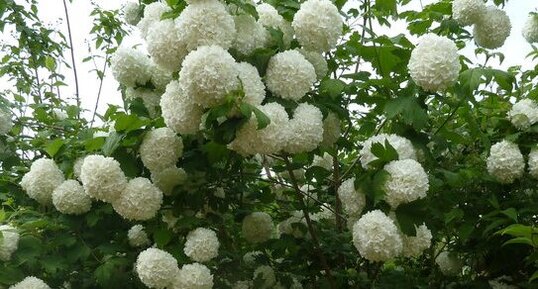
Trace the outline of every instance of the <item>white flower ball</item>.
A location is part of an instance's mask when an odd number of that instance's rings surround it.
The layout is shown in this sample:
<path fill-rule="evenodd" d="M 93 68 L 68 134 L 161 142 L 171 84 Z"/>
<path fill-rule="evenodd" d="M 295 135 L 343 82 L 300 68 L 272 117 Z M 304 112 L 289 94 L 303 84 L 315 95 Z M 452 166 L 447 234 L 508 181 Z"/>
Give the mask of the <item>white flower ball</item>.
<path fill-rule="evenodd" d="M 182 62 L 184 58 L 188 53 L 185 42 L 179 36 L 179 32 L 175 23 L 172 19 L 165 19 L 167 20 L 162 20 L 152 25 L 147 34 L 147 46 L 148 52 L 154 62 L 162 68 L 172 72 L 179 71 Z"/>
<path fill-rule="evenodd" d="M 317 77 L 317 79 L 321 79 L 327 75 L 328 71 L 328 66 L 327 62 L 322 54 L 318 52 L 305 50 L 306 49 L 299 49 L 298 51 L 312 64 L 315 70 Z"/>
<path fill-rule="evenodd" d="M 129 181 L 123 192 L 121 194 L 119 198 L 112 203 L 115 211 L 124 218 L 130 220 L 142 221 L 151 219 L 156 215 L 161 206 L 163 199 L 163 194 L 157 187 L 153 185 L 149 179 L 139 177 Z"/>
<path fill-rule="evenodd" d="M 340 122 L 340 120 L 335 113 L 331 112 L 329 112 L 327 116 L 323 122 L 323 139 L 321 145 L 326 147 L 330 147 L 334 145 L 339 138 L 341 133 Z"/>
<path fill-rule="evenodd" d="M 385 261 L 395 257 L 401 254 L 403 246 L 399 230 L 392 220 L 380 210 L 374 210 L 363 215 L 353 226 L 353 243 L 361 255 L 362 256 L 370 261 Z"/>
<path fill-rule="evenodd" d="M 263 255 L 264 254 L 260 251 L 251 251 L 246 253 L 245 253 L 242 259 L 247 266 L 252 266 L 256 264 L 256 260 L 258 257 Z"/>
<path fill-rule="evenodd" d="M 241 281 L 237 281 L 232 287 L 232 289 L 251 289 L 253 286 L 253 282 L 249 280 L 245 280 Z"/>
<path fill-rule="evenodd" d="M 392 208 L 396 208 L 399 204 L 407 203 L 426 197 L 429 186 L 428 176 L 420 163 L 412 159 L 406 159 L 404 160 L 395 160 L 385 165 L 384 170 L 388 172 L 389 176 L 384 185 L 384 190 L 386 194 L 384 199 Z"/>
<path fill-rule="evenodd" d="M 455 43 L 448 38 L 429 33 L 419 38 L 418 44 L 412 51 L 408 65 L 409 73 L 416 84 L 425 90 L 430 92 L 443 91 L 449 87 L 457 80 L 461 66 L 459 59 L 458 49 Z"/>
<path fill-rule="evenodd" d="M 89 211 L 91 207 L 92 202 L 90 196 L 86 194 L 83 187 L 80 185 L 78 181 L 72 180 L 67 180 L 53 190 L 52 199 L 53 204 L 58 211 L 64 214 L 69 214 L 78 215 L 83 214 Z"/>
<path fill-rule="evenodd" d="M 73 166 L 73 174 L 75 177 L 75 178 L 80 180 L 81 169 L 84 161 L 84 157 L 80 157 L 76 159 Z"/>
<path fill-rule="evenodd" d="M 232 48 L 236 49 L 238 52 L 244 55 L 250 55 L 253 51 L 257 49 L 262 48 L 267 44 L 270 36 L 268 32 L 263 25 L 256 21 L 256 20 L 253 16 L 246 14 L 243 14 L 234 16 L 235 28 L 237 33 L 232 45 Z"/>
<path fill-rule="evenodd" d="M 84 162 L 81 168 L 80 179 L 87 194 L 95 199 L 107 202 L 111 202 L 117 199 L 127 185 L 127 179 L 120 166 L 119 162 L 110 157 L 106 157 L 99 155 L 89 155 L 84 158 Z"/>
<path fill-rule="evenodd" d="M 400 160 L 406 159 L 410 159 L 417 160 L 416 151 L 411 142 L 407 139 L 394 134 L 379 134 L 368 139 L 363 143 L 363 147 L 360 152 L 360 160 L 363 168 L 368 169 L 369 163 L 378 159 L 371 151 L 371 148 L 374 143 L 379 143 L 385 147 L 385 141 L 388 141 L 389 143 L 397 152 Z"/>
<path fill-rule="evenodd" d="M 300 8 L 294 16 L 292 24 L 297 39 L 304 48 L 311 50 L 323 52 L 327 52 L 336 46 L 338 40 L 342 34 L 343 26 L 343 21 L 337 7 L 329 0 L 307 0 L 301 4 Z"/>
<path fill-rule="evenodd" d="M 294 32 L 292 27 L 290 23 L 283 18 L 274 7 L 266 3 L 262 3 L 258 5 L 257 4 L 256 9 L 259 16 L 258 23 L 266 27 L 275 29 L 280 30 L 283 34 L 283 41 L 286 47 L 289 46 L 293 38 Z"/>
<path fill-rule="evenodd" d="M 417 257 L 421 255 L 425 250 L 429 248 L 431 244 L 432 234 L 425 224 L 416 227 L 416 236 L 408 236 L 402 233 L 403 248 L 402 255 L 406 257 Z"/>
<path fill-rule="evenodd" d="M 148 111 L 149 115 L 153 118 L 158 116 L 157 113 L 157 109 L 159 106 L 161 98 L 161 94 L 153 90 L 140 87 L 141 88 L 136 88 L 128 87 L 125 91 L 125 97 L 129 100 L 133 100 L 139 98 L 142 100 L 144 105 Z M 113 126 L 110 127 L 113 128 Z"/>
<path fill-rule="evenodd" d="M 474 26 L 473 33 L 476 44 L 479 46 L 490 49 L 494 49 L 503 46 L 511 31 L 511 24 L 510 19 L 507 15 L 506 12 L 494 6 L 488 6 L 482 16 Z"/>
<path fill-rule="evenodd" d="M 141 8 L 139 4 L 134 2 L 127 2 L 123 8 L 124 21 L 130 25 L 136 26 L 140 21 L 141 19 Z"/>
<path fill-rule="evenodd" d="M 166 12 L 171 11 L 171 8 L 164 3 L 160 2 L 155 2 L 145 6 L 143 18 L 138 22 L 137 26 L 143 39 L 146 39 L 151 26 L 156 23 L 160 21 L 162 14 Z"/>
<path fill-rule="evenodd" d="M 287 139 L 285 135 L 282 134 L 282 129 L 288 125 L 288 116 L 283 106 L 277 103 L 268 103 L 257 107 L 259 109 L 270 119 L 269 125 L 262 129 L 258 130 L 258 124 L 256 116 L 252 115 L 250 120 L 239 129 L 236 134 L 236 138 L 227 146 L 231 149 L 242 155 L 267 154 L 275 153 L 279 152 L 286 143 Z"/>
<path fill-rule="evenodd" d="M 260 266 L 254 271 L 253 276 L 253 280 L 260 279 L 264 282 L 261 285 L 258 289 L 266 289 L 270 288 L 276 284 L 276 277 L 274 271 L 271 267 L 266 265 L 261 265 L 263 266 Z"/>
<path fill-rule="evenodd" d="M 144 86 L 150 79 L 149 68 L 151 63 L 148 57 L 142 52 L 136 49 L 130 47 L 120 46 L 112 56 L 111 59 L 111 68 L 113 76 L 117 81 L 126 86 L 133 87 L 139 85 Z"/>
<path fill-rule="evenodd" d="M 174 166 L 162 170 L 151 172 L 151 179 L 154 184 L 166 195 L 170 195 L 175 187 L 185 182 L 187 178 L 187 174 L 182 168 L 178 168 Z"/>
<path fill-rule="evenodd" d="M 518 145 L 506 140 L 504 140 L 493 145 L 490 150 L 490 154 L 487 159 L 487 170 L 498 182 L 508 184 L 514 182 L 515 179 L 519 178 L 523 175 L 525 166 L 524 159 L 519 149 Z"/>
<path fill-rule="evenodd" d="M 534 147 L 531 151 L 528 156 L 528 170 L 530 175 L 534 178 L 538 179 L 538 148 L 536 147 Z"/>
<path fill-rule="evenodd" d="M 0 110 L 0 135 L 4 135 L 8 134 L 11 130 L 13 126 L 13 124 L 11 118 L 11 113 L 8 112 L 1 109 Z"/>
<path fill-rule="evenodd" d="M 148 248 L 139 254 L 136 263 L 136 271 L 142 283 L 151 288 L 162 289 L 166 287 L 170 288 L 175 276 L 179 274 L 179 269 L 177 261 L 170 253 L 156 248 Z"/>
<path fill-rule="evenodd" d="M 151 171 L 161 171 L 167 168 L 175 166 L 175 165 L 183 153 L 183 146 L 182 139 L 173 131 L 167 127 L 161 127 L 148 132 L 145 136 L 140 146 L 139 151 L 142 161 L 147 168 Z"/>
<path fill-rule="evenodd" d="M 489 286 L 493 289 L 517 289 L 520 288 L 513 285 L 510 285 L 500 281 L 501 280 L 504 278 L 497 278 L 496 280 L 492 280 L 488 281 Z"/>
<path fill-rule="evenodd" d="M 529 99 L 522 99 L 514 104 L 511 109 L 507 114 L 508 118 L 514 126 L 520 130 L 528 129 L 532 125 L 538 122 L 538 106 L 533 100 Z"/>
<path fill-rule="evenodd" d="M 538 15 L 533 13 L 532 13 L 530 14 L 529 14 L 528 18 L 522 30 L 522 34 L 527 41 L 528 42 L 532 44 L 538 42 Z"/>
<path fill-rule="evenodd" d="M 209 229 L 200 227 L 192 231 L 187 235 L 186 242 L 184 247 L 184 251 L 185 255 L 189 257 L 193 260 L 197 262 L 207 262 L 214 258 L 218 256 L 218 251 L 220 244 L 216 234 L 214 231 Z"/>
<path fill-rule="evenodd" d="M 265 97 L 265 87 L 256 67 L 246 62 L 242 62 L 237 64 L 238 76 L 241 82 L 242 87 L 245 94 L 243 101 L 249 104 L 254 105 L 261 105 Z"/>
<path fill-rule="evenodd" d="M 312 151 L 319 146 L 323 138 L 323 116 L 321 112 L 317 107 L 307 103 L 301 103 L 296 109 L 292 119 L 290 119 L 288 127 L 284 128 L 287 133 L 287 142 L 284 150 L 290 154 Z"/>
<path fill-rule="evenodd" d="M 270 58 L 266 72 L 266 80 L 267 88 L 274 94 L 283 98 L 297 101 L 310 91 L 313 84 L 316 80 L 316 75 L 314 67 L 301 53 L 295 50 L 289 50 L 282 52 L 280 52 Z"/>
<path fill-rule="evenodd" d="M 213 280 L 213 276 L 208 268 L 204 265 L 198 263 L 189 264 L 183 265 L 177 276 L 174 281 L 172 288 L 177 289 L 212 289 L 214 284 Z"/>
<path fill-rule="evenodd" d="M 302 230 L 295 225 L 293 224 L 304 223 L 305 223 L 302 212 L 298 211 L 294 211 L 291 216 L 287 219 L 281 222 L 277 225 L 277 236 L 282 236 L 280 235 L 285 234 L 290 235 L 296 238 L 303 238 L 305 234 Z"/>
<path fill-rule="evenodd" d="M 194 134 L 199 131 L 203 110 L 199 105 L 195 104 L 193 100 L 181 88 L 178 81 L 172 81 L 167 87 L 165 93 L 162 95 L 160 104 L 162 110 L 162 114 L 165 124 L 171 129 L 177 133 L 182 134 Z"/>
<path fill-rule="evenodd" d="M 435 261 L 442 273 L 447 276 L 453 276 L 457 275 L 461 272 L 463 265 L 462 261 L 459 258 L 453 254 L 448 252 L 449 251 L 443 251 L 436 257 Z"/>
<path fill-rule="evenodd" d="M 220 47 L 215 45 L 211 46 L 202 46 L 188 54 L 183 62 L 183 66 L 179 74 L 179 82 L 186 95 L 193 98 L 195 103 L 207 108 L 218 105 L 224 101 L 226 94 L 238 88 L 239 85 L 237 65 L 234 59 L 227 51 Z"/>
<path fill-rule="evenodd" d="M 253 243 L 262 243 L 268 240 L 272 237 L 274 229 L 273 222 L 271 216 L 264 212 L 254 212 L 244 218 L 242 224 L 242 232 L 243 236 L 248 242 Z"/>
<path fill-rule="evenodd" d="M 452 7 L 452 15 L 455 20 L 462 25 L 467 26 L 475 23 L 480 20 L 481 16 L 485 12 L 486 8 L 484 1 L 480 0 L 454 0 Z"/>
<path fill-rule="evenodd" d="M 147 234 L 144 229 L 143 225 L 138 224 L 133 226 L 129 229 L 128 234 L 127 234 L 130 246 L 135 247 L 144 247 L 149 245 L 150 244 L 150 240 Z"/>
<path fill-rule="evenodd" d="M 52 201 L 52 194 L 55 188 L 64 182 L 63 172 L 58 167 L 52 159 L 42 158 L 33 162 L 30 168 L 30 171 L 24 175 L 20 183 L 23 190 L 25 190 L 29 197 L 35 200 L 42 205 L 49 205 Z"/>
<path fill-rule="evenodd" d="M 0 240 L 0 260 L 7 262 L 11 259 L 12 254 L 17 250 L 18 246 L 19 238 L 20 236 L 16 228 L 8 225 L 0 225 L 0 232 L 2 233 L 2 237 Z"/>
<path fill-rule="evenodd" d="M 11 289 L 50 289 L 50 288 L 45 282 L 40 279 L 33 276 L 29 276 L 20 282 L 8 288 Z"/>
<path fill-rule="evenodd" d="M 186 44 L 187 51 L 191 51 L 200 46 L 220 46 L 226 50 L 231 47 L 236 35 L 236 31 L 234 19 L 228 12 L 223 4 L 216 0 L 199 0 L 188 5 L 176 20 L 176 24 L 178 28 L 179 34 Z"/>
<path fill-rule="evenodd" d="M 310 215 L 312 221 L 319 222 L 323 220 L 334 220 L 335 216 L 331 207 L 329 203 L 323 203 L 320 207 L 320 211 L 317 212 Z"/>
<path fill-rule="evenodd" d="M 164 92 L 168 84 L 173 80 L 173 76 L 171 71 L 165 69 L 153 62 L 152 61 L 149 67 L 149 72 L 151 76 L 151 82 L 154 86 L 156 91 L 160 92 L 160 93 Z"/>
<path fill-rule="evenodd" d="M 329 171 L 332 171 L 333 167 L 333 158 L 329 153 L 325 152 L 322 156 L 315 155 L 312 164 L 312 166 L 318 166 L 323 168 Z"/>
<path fill-rule="evenodd" d="M 66 112 L 58 108 L 54 108 L 52 111 L 54 118 L 61 121 L 62 120 L 64 120 L 68 118 L 68 116 Z"/>
<path fill-rule="evenodd" d="M 355 189 L 354 183 L 356 178 L 351 178 L 341 183 L 337 193 L 341 201 L 343 210 L 347 215 L 352 216 L 359 216 L 366 204 L 366 200 L 365 195 L 361 192 Z"/>

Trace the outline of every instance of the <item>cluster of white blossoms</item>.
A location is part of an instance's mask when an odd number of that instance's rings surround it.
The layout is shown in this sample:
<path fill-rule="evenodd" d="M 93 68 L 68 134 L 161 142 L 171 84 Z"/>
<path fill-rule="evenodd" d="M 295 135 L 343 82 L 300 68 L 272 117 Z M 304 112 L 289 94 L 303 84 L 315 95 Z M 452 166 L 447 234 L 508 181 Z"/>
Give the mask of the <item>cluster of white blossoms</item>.
<path fill-rule="evenodd" d="M 166 127 L 161 127 L 148 132 L 145 136 L 140 146 L 139 151 L 141 159 L 144 164 L 144 166 L 154 173 L 175 166 L 177 162 L 183 153 L 183 146 L 182 139 L 172 130 Z"/>
<path fill-rule="evenodd" d="M 301 99 L 305 94 L 309 92 L 317 77 L 314 66 L 297 50 L 288 50 L 274 55 L 269 61 L 266 74 L 266 80 L 267 88 L 274 94 L 284 99 L 288 99 L 297 101 Z"/>
<path fill-rule="evenodd" d="M 128 47 L 122 46 L 121 45 L 111 57 L 111 68 L 113 75 L 117 81 L 129 87 L 134 87 L 138 85 L 143 86 L 150 80 L 149 67 L 151 63 L 150 59 L 140 50 Z"/>
<path fill-rule="evenodd" d="M 407 159 L 411 159 L 416 160 L 417 158 L 416 151 L 411 142 L 407 139 L 403 137 L 393 134 L 379 134 L 368 139 L 363 143 L 363 147 L 360 152 L 360 160 L 363 168 L 368 169 L 370 163 L 378 159 L 371 151 L 372 145 L 375 143 L 379 143 L 384 146 L 386 141 L 390 142 L 389 143 L 396 151 L 400 160 Z"/>
<path fill-rule="evenodd" d="M 528 169 L 529 173 L 533 178 L 538 179 L 538 147 L 534 147 L 531 151 L 528 156 Z"/>
<path fill-rule="evenodd" d="M 508 118 L 514 126 L 520 130 L 524 130 L 528 128 L 538 122 L 538 104 L 530 99 L 522 99 L 514 104 L 510 110 L 507 114 Z"/>
<path fill-rule="evenodd" d="M 218 252 L 220 244 L 216 234 L 214 231 L 209 229 L 200 227 L 192 231 L 187 235 L 184 250 L 185 255 L 189 257 L 193 260 L 197 262 L 207 262 L 214 258 L 218 256 Z"/>
<path fill-rule="evenodd" d="M 534 43 L 538 42 L 538 14 L 534 13 L 530 13 L 526 21 L 522 31 L 522 34 L 526 40 L 530 43 Z"/>
<path fill-rule="evenodd" d="M 9 261 L 13 253 L 17 250 L 18 246 L 19 238 L 20 236 L 16 228 L 9 225 L 0 225 L 0 232 L 2 236 L 0 240 L 0 260 L 5 261 Z"/>
<path fill-rule="evenodd" d="M 160 104 L 161 106 L 163 119 L 166 125 L 177 133 L 184 134 L 194 134 L 199 130 L 203 113 L 202 107 L 195 103 L 193 99 L 188 97 L 185 92 L 181 87 L 178 81 L 172 81 L 166 88 L 165 93 L 162 95 Z"/>
<path fill-rule="evenodd" d="M 83 214 L 87 212 L 91 209 L 92 202 L 90 196 L 85 192 L 83 188 L 78 181 L 74 180 L 65 180 L 62 184 L 55 188 L 52 195 L 52 201 L 55 208 L 60 212 L 64 214 L 69 214 L 78 215 Z"/>
<path fill-rule="evenodd" d="M 436 263 L 443 274 L 447 276 L 452 276 L 457 275 L 461 272 L 463 265 L 462 261 L 454 254 L 453 254 L 448 251 L 443 251 L 438 254 L 438 255 L 435 260 Z"/>
<path fill-rule="evenodd" d="M 454 0 L 452 7 L 453 18 L 459 23 L 464 26 L 471 25 L 477 22 L 480 18 L 484 12 L 486 8 L 485 4 L 483 0 Z"/>
<path fill-rule="evenodd" d="M 402 234 L 403 249 L 402 250 L 402 256 L 407 257 L 417 257 L 421 255 L 424 251 L 430 247 L 432 238 L 432 234 L 425 224 L 423 224 L 417 227 L 415 225 L 416 232 L 416 236 L 409 236 Z"/>
<path fill-rule="evenodd" d="M 155 248 L 149 248 L 140 253 L 138 256 L 135 267 L 137 273 L 142 283 L 151 288 L 161 289 L 170 288 L 174 281 L 174 279 L 179 273 L 179 269 L 177 261 L 172 255 L 165 251 Z"/>
<path fill-rule="evenodd" d="M 253 280 L 261 279 L 263 281 L 260 285 L 259 289 L 266 289 L 270 288 L 276 284 L 276 277 L 273 268 L 267 265 L 264 265 L 257 267 L 253 274 Z"/>
<path fill-rule="evenodd" d="M 151 179 L 156 186 L 166 195 L 171 194 L 173 190 L 176 186 L 184 183 L 187 179 L 187 175 L 185 171 L 181 168 L 173 166 L 159 171 L 155 171 L 151 173 Z"/>
<path fill-rule="evenodd" d="M 143 17 L 137 25 L 141 35 L 145 40 L 152 25 L 154 25 L 160 21 L 162 14 L 171 10 L 165 3 L 159 2 L 155 2 L 145 6 L 143 13 Z"/>
<path fill-rule="evenodd" d="M 243 236 L 248 242 L 253 243 L 262 243 L 270 239 L 273 235 L 274 230 L 274 226 L 273 221 L 270 215 L 264 212 L 254 212 L 244 218 L 242 224 L 242 232 Z"/>
<path fill-rule="evenodd" d="M 11 114 L 9 112 L 5 111 L 2 109 L 0 109 L 0 135 L 4 135 L 8 133 L 12 129 L 13 125 L 11 118 Z"/>
<path fill-rule="evenodd" d="M 341 133 L 340 120 L 336 114 L 330 111 L 327 116 L 323 122 L 323 139 L 321 145 L 325 147 L 331 147 L 336 143 L 339 138 Z"/>
<path fill-rule="evenodd" d="M 323 139 L 323 116 L 320 110 L 316 107 L 307 103 L 301 103 L 296 109 L 293 116 L 286 129 L 287 142 L 283 150 L 289 153 L 298 153 L 312 151 L 320 144 Z"/>
<path fill-rule="evenodd" d="M 330 171 L 333 169 L 333 158 L 329 153 L 325 152 L 322 156 L 315 155 L 313 160 L 312 162 L 312 166 L 318 166 Z"/>
<path fill-rule="evenodd" d="M 52 159 L 42 158 L 33 162 L 30 168 L 30 171 L 24 175 L 21 181 L 21 186 L 26 192 L 28 196 L 43 205 L 50 205 L 52 202 L 52 195 L 54 190 L 65 181 L 64 176 L 62 171 L 58 167 Z"/>
<path fill-rule="evenodd" d="M 131 25 L 137 25 L 141 19 L 141 8 L 139 4 L 134 2 L 127 2 L 123 8 L 123 13 L 125 22 Z"/>
<path fill-rule="evenodd" d="M 476 44 L 484 48 L 493 49 L 501 47 L 510 34 L 512 26 L 509 18 L 506 12 L 494 6 L 488 6 L 474 26 L 473 34 Z"/>
<path fill-rule="evenodd" d="M 488 282 L 489 286 L 493 289 L 518 289 L 519 287 L 505 283 L 505 281 L 511 281 L 511 279 L 510 277 L 502 276 L 500 277 L 499 277 L 494 280 L 489 280 Z"/>
<path fill-rule="evenodd" d="M 157 212 L 160 208 L 163 200 L 163 194 L 148 178 L 138 177 L 129 181 L 125 188 L 117 199 L 112 202 L 115 211 L 125 219 L 141 221 L 150 219 L 156 216 Z"/>
<path fill-rule="evenodd" d="M 361 256 L 371 261 L 385 261 L 400 255 L 403 249 L 403 243 L 400 231 L 399 230 L 392 219 L 379 210 L 374 210 L 363 215 L 353 226 L 353 242 Z"/>
<path fill-rule="evenodd" d="M 384 190 L 386 194 L 384 198 L 387 203 L 394 209 L 403 203 L 407 203 L 426 197 L 429 186 L 428 176 L 420 163 L 412 159 L 407 159 L 403 160 L 396 160 L 385 165 L 384 170 L 388 172 L 389 174 L 388 178 L 384 184 Z"/>
<path fill-rule="evenodd" d="M 302 211 L 293 211 L 290 217 L 284 220 L 277 225 L 277 236 L 281 236 L 282 234 L 286 234 L 292 236 L 296 238 L 301 238 L 305 237 L 305 233 L 295 224 L 303 223 L 306 227 L 306 222 L 303 215 Z"/>
<path fill-rule="evenodd" d="M 40 279 L 33 276 L 29 276 L 20 282 L 8 288 L 11 289 L 50 289 L 50 288 L 45 282 Z"/>
<path fill-rule="evenodd" d="M 126 187 L 128 181 L 120 166 L 119 162 L 110 157 L 106 157 L 99 155 L 89 155 L 84 158 L 80 173 L 80 179 L 83 185 L 85 192 L 91 197 L 104 202 L 112 202 L 118 198 Z"/>
<path fill-rule="evenodd" d="M 286 46 L 289 46 L 293 38 L 294 31 L 290 23 L 283 18 L 274 7 L 269 4 L 265 3 L 261 3 L 256 6 L 256 10 L 259 16 L 258 22 L 265 27 L 280 30 L 283 34 L 283 41 Z"/>
<path fill-rule="evenodd" d="M 490 153 L 487 159 L 487 167 L 488 173 L 501 183 L 509 184 L 522 176 L 524 172 L 525 164 L 523 156 L 520 151 L 518 145 L 506 140 L 504 140 L 491 146 Z"/>
<path fill-rule="evenodd" d="M 130 246 L 135 247 L 144 247 L 149 245 L 150 244 L 150 240 L 147 234 L 144 229 L 144 225 L 138 224 L 133 226 L 132 226 L 129 230 L 127 235 Z"/>
<path fill-rule="evenodd" d="M 187 264 L 182 266 L 174 280 L 171 288 L 176 289 L 212 289 L 214 284 L 213 280 L 213 276 L 208 268 L 204 265 L 197 263 Z"/>
<path fill-rule="evenodd" d="M 349 216 L 355 217 L 360 215 L 366 204 L 365 195 L 361 192 L 355 189 L 354 181 L 355 183 L 355 178 L 350 178 L 342 183 L 338 189 L 338 196 L 342 204 L 343 211 Z"/>
<path fill-rule="evenodd" d="M 461 66 L 459 59 L 458 49 L 455 43 L 448 38 L 431 33 L 429 33 L 420 37 L 418 41 L 418 45 L 414 48 L 411 54 L 408 65 L 409 73 L 416 84 L 425 90 L 431 92 L 444 91 L 449 87 L 457 80 Z"/>

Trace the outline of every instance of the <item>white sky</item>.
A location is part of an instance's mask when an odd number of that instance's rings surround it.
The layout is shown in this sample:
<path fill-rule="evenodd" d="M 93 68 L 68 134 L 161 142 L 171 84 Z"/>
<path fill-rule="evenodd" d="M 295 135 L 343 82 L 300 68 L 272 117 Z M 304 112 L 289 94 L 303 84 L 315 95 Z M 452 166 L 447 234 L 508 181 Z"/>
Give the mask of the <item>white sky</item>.
<path fill-rule="evenodd" d="M 93 8 L 89 0 L 74 0 L 72 4 L 68 2 L 74 46 L 76 55 L 76 65 L 78 70 L 79 88 L 83 108 L 91 110 L 84 115 L 90 118 L 95 103 L 99 85 L 99 81 L 94 72 L 89 71 L 95 68 L 92 62 L 83 63 L 82 59 L 89 55 L 87 42 L 91 42 L 89 33 L 92 27 L 92 20 L 89 15 Z M 504 9 L 512 20 L 512 31 L 504 46 L 498 50 L 506 55 L 504 63 L 500 67 L 505 68 L 515 65 L 522 65 L 527 68 L 533 66 L 530 60 L 524 58 L 531 50 L 530 46 L 521 35 L 522 28 L 529 12 L 538 10 L 538 1 L 530 0 L 510 0 Z M 57 26 L 67 35 L 67 26 L 59 19 L 64 19 L 63 0 L 41 0 L 39 4 L 39 12 L 43 22 Z M 108 103 L 122 105 L 121 94 L 118 90 L 118 85 L 108 69 L 105 78 L 98 113 L 105 113 Z M 120 9 L 127 0 L 94 0 L 97 4 L 106 9 Z M 74 96 L 74 84 L 72 72 L 63 70 L 69 87 L 63 87 L 62 95 Z M 390 36 L 394 36 L 405 32 L 405 25 L 401 22 L 395 24 L 389 29 L 384 28 L 377 33 L 383 32 Z M 412 2 L 399 10 L 416 10 L 420 9 L 420 0 L 412 0 Z M 467 48 L 460 52 L 474 61 L 474 45 L 470 44 Z M 136 43 L 140 41 L 136 33 L 125 41 Z M 434 2 L 434 0 L 422 0 L 424 5 Z M 101 69 L 103 60 L 98 60 L 97 66 Z M 70 63 L 70 56 L 66 50 L 66 57 Z"/>

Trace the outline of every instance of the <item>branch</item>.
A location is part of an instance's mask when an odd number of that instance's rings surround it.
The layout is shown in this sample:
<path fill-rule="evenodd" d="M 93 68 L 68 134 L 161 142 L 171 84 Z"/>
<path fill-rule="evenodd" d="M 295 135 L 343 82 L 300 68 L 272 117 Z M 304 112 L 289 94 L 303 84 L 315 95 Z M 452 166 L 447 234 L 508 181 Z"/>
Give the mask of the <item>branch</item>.
<path fill-rule="evenodd" d="M 81 106 L 79 91 L 78 77 L 77 72 L 75 60 L 74 47 L 73 43 L 72 36 L 68 11 L 66 0 L 63 0 L 64 9 L 66 18 L 67 27 L 68 29 L 69 45 L 71 56 L 72 63 L 75 82 L 76 98 L 77 105 L 78 109 L 77 114 L 78 118 L 80 118 L 80 114 Z"/>
<path fill-rule="evenodd" d="M 90 124 L 90 128 L 94 126 L 93 125 L 97 111 L 100 99 L 100 95 L 101 95 L 104 78 L 106 71 L 108 63 L 109 55 L 107 54 L 105 61 L 103 66 L 102 75 L 98 75 L 100 78 L 100 83 L 98 92 L 95 105 L 94 110 L 92 117 L 91 123 Z M 108 50 L 108 45 L 107 48 L 105 51 Z"/>

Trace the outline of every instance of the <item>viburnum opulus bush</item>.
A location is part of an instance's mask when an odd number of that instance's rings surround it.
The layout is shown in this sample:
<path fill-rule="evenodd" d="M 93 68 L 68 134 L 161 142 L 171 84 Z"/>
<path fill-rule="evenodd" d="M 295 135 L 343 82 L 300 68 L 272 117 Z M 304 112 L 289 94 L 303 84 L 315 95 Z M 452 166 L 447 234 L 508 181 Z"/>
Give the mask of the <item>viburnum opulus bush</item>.
<path fill-rule="evenodd" d="M 0 94 L 0 201 L 0 287 L 13 289 L 66 288 L 247 289 L 296 288 L 536 288 L 538 257 L 537 196 L 538 160 L 538 97 L 536 69 L 523 70 L 518 66 L 501 71 L 495 61 L 505 57 L 493 49 L 503 46 L 512 29 L 502 1 L 441 0 L 415 11 L 408 9 L 408 1 L 387 0 L 343 1 L 318 0 L 254 2 L 239 0 L 140 1 L 126 4 L 122 11 L 93 10 L 92 59 L 103 53 L 105 68 L 109 67 L 125 100 L 124 108 L 111 105 L 98 121 L 84 119 L 78 89 L 74 99 L 61 94 L 64 77 L 57 69 L 70 45 L 60 32 L 41 26 L 34 0 L 19 4 L 9 0 L 0 7 L 3 30 L 14 34 L 17 43 L 5 42 L 0 72 L 10 88 Z M 521 34 L 531 43 L 538 41 L 538 17 L 531 12 Z M 393 38 L 378 32 L 400 19 L 408 31 Z M 138 30 L 144 45 L 132 46 L 121 43 L 125 34 Z M 486 56 L 484 64 L 465 57 L 462 49 L 474 42 L 477 56 Z M 105 69 L 95 71 L 102 84 Z M 538 54 L 535 49 L 528 59 L 533 62 Z"/>

